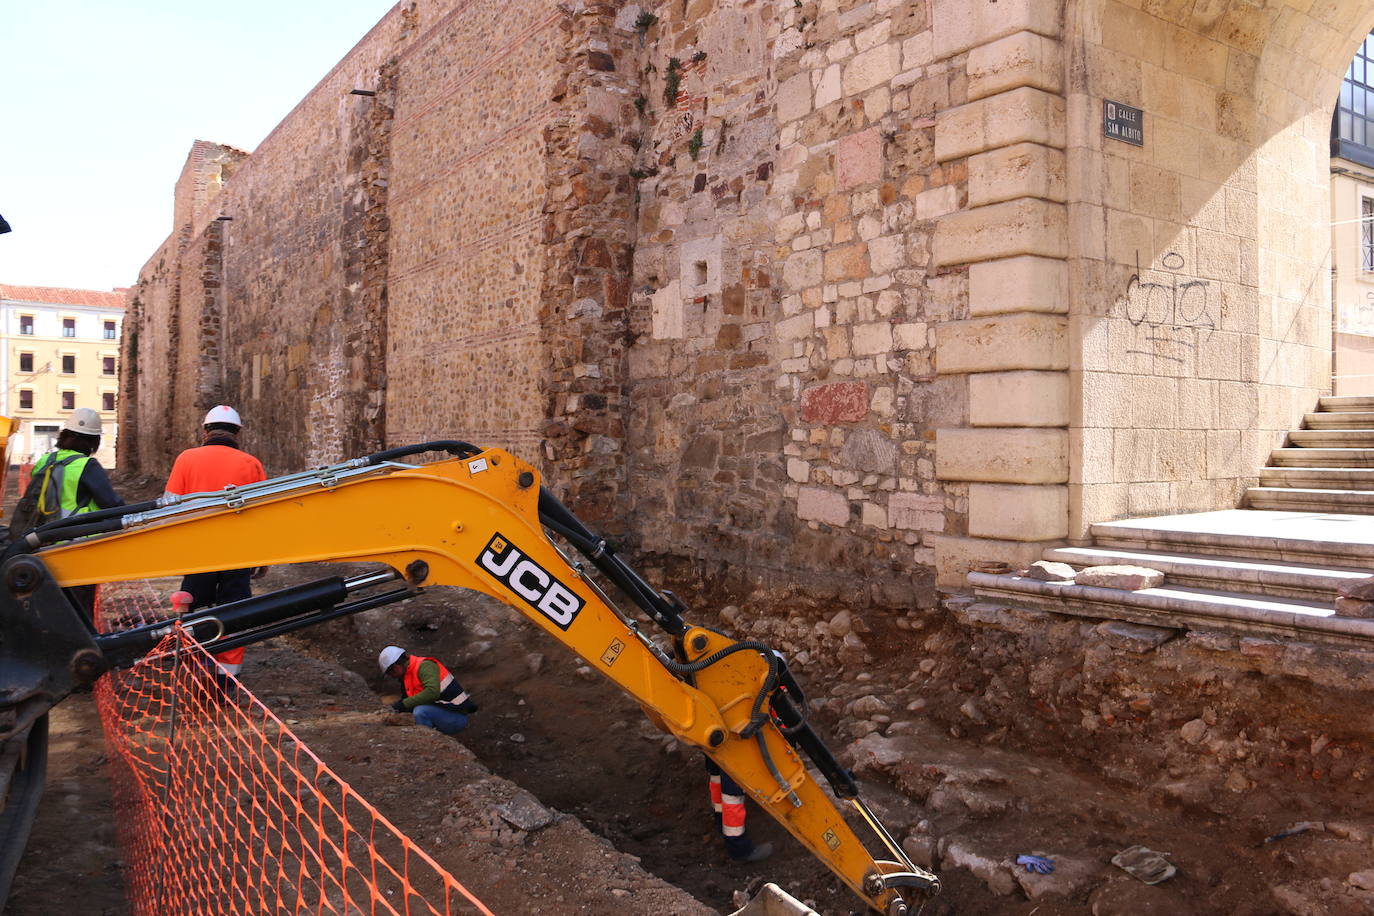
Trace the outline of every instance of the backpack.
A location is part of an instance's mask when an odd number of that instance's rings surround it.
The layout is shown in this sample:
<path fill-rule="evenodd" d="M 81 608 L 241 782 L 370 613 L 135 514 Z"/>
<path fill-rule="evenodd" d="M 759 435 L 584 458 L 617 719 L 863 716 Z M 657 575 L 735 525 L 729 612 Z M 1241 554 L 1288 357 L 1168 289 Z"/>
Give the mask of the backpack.
<path fill-rule="evenodd" d="M 61 492 L 64 468 L 81 455 L 72 455 L 60 461 L 54 460 L 48 462 L 39 474 L 31 479 L 29 485 L 17 503 L 11 520 L 10 531 L 15 534 L 27 531 L 65 517 L 61 507 Z"/>

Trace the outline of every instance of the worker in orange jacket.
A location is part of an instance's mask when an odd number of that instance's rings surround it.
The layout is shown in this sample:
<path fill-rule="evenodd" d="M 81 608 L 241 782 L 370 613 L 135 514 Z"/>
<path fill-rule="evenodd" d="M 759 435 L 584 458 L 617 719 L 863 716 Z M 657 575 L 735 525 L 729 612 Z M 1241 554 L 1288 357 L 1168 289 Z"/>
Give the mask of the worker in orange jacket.
<path fill-rule="evenodd" d="M 165 488 L 166 494 L 181 495 L 221 491 L 228 486 L 240 486 L 266 480 L 264 468 L 258 459 L 240 448 L 238 437 L 243 425 L 239 413 L 230 406 L 220 405 L 211 409 L 203 421 L 202 446 L 183 451 L 176 459 Z M 225 604 L 251 597 L 252 568 L 188 574 L 182 579 L 181 590 L 191 595 L 190 610 Z M 240 673 L 245 648 L 240 647 L 215 655 L 218 666 L 217 679 Z"/>
<path fill-rule="evenodd" d="M 436 659 L 413 655 L 396 646 L 386 646 L 379 654 L 378 663 L 384 675 L 400 679 L 406 696 L 391 705 L 395 712 L 411 712 L 418 723 L 447 734 L 454 734 L 466 728 L 470 717 L 478 708 L 476 704 L 443 664 Z"/>

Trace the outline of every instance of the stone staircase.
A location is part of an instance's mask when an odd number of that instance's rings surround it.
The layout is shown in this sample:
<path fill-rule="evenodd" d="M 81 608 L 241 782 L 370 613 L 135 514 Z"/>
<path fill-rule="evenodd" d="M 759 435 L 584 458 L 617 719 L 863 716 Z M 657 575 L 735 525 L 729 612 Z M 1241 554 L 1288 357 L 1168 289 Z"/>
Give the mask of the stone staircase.
<path fill-rule="evenodd" d="M 1374 397 L 1325 397 L 1320 399 L 1317 412 L 1306 414 L 1303 429 L 1289 431 L 1287 446 L 1273 451 L 1269 466 L 1261 470 L 1259 486 L 1247 489 L 1245 505 L 1258 509 L 1374 514 Z"/>
<path fill-rule="evenodd" d="M 1250 508 L 1100 523 L 1091 526 L 1092 546 L 1049 549 L 1043 558 L 1075 566 L 1126 565 L 1150 567 L 1166 574 L 1162 587 L 1130 591 L 1032 579 L 1014 574 L 971 573 L 968 580 L 979 598 L 1049 611 L 1173 628 L 1219 630 L 1252 637 L 1284 636 L 1374 648 L 1374 620 L 1338 617 L 1334 613 L 1335 594 L 1343 582 L 1374 576 L 1374 397 L 1322 398 L 1317 412 L 1305 416 L 1305 429 L 1290 431 L 1288 446 L 1275 450 L 1258 486 L 1247 491 L 1246 505 Z"/>

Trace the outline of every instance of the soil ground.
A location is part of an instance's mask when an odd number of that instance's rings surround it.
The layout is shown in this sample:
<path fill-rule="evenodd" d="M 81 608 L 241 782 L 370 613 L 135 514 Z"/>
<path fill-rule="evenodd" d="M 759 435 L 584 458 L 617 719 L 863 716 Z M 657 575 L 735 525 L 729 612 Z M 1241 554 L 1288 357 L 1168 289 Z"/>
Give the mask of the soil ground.
<path fill-rule="evenodd" d="M 483 596 L 438 587 L 412 600 L 328 624 L 250 650 L 242 679 L 352 785 L 476 890 L 498 912 L 693 912 L 696 903 L 728 912 L 737 894 L 772 880 L 829 916 L 851 912 L 856 901 L 822 866 L 764 815 L 752 810 L 748 826 L 757 841 L 775 842 L 778 852 L 764 864 L 730 865 L 712 829 L 701 758 L 650 729 L 638 708 L 514 611 Z M 1360 821 L 1298 790 L 1266 809 L 1228 818 L 1187 800 L 1106 778 L 1055 754 L 1052 740 L 1032 755 L 957 736 L 913 713 L 846 747 L 853 722 L 836 718 L 833 704 L 813 718 L 860 774 L 866 797 L 917 858 L 936 863 L 946 887 L 925 914 L 1064 914 L 1337 914 L 1374 912 L 1374 898 L 1346 880 L 1371 867 L 1374 822 Z M 77 696 L 56 711 L 48 798 L 17 880 L 10 915 L 81 912 L 122 914 L 98 727 L 87 696 Z M 388 642 L 443 659 L 482 705 L 468 730 L 447 739 L 383 710 L 400 691 L 376 672 L 376 652 Z M 515 837 L 472 828 L 510 790 L 490 773 L 523 788 L 568 819 L 537 833 Z M 853 697 L 866 685 L 901 684 L 900 703 L 910 694 L 905 660 L 895 651 L 858 673 L 802 670 L 800 678 L 814 696 Z M 1109 863 L 1113 854 L 1135 844 L 1166 852 L 1179 873 L 1149 888 Z M 256 587 L 261 592 L 338 571 L 321 566 L 275 568 Z M 1059 868 L 1044 878 L 1017 873 L 1011 863 L 1019 853 L 1050 854 Z M 1322 827 L 1266 845 L 1264 838 L 1303 820 L 1322 820 Z M 581 828 L 581 824 L 625 855 L 617 855 Z"/>
<path fill-rule="evenodd" d="M 49 762 L 43 800 L 24 856 L 16 873 L 5 915 L 14 916 L 85 913 L 94 916 L 124 916 L 128 913 L 111 809 L 111 789 L 105 773 L 106 762 L 100 720 L 90 692 L 72 697 L 50 712 Z"/>

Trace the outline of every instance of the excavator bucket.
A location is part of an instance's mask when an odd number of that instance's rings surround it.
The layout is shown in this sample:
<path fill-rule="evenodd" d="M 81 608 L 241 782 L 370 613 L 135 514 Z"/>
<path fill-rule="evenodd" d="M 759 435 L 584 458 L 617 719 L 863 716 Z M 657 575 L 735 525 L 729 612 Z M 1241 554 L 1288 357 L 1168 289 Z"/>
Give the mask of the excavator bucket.
<path fill-rule="evenodd" d="M 734 912 L 731 916 L 820 916 L 817 912 L 792 896 L 775 884 L 767 882 L 752 900 L 742 908 Z"/>

